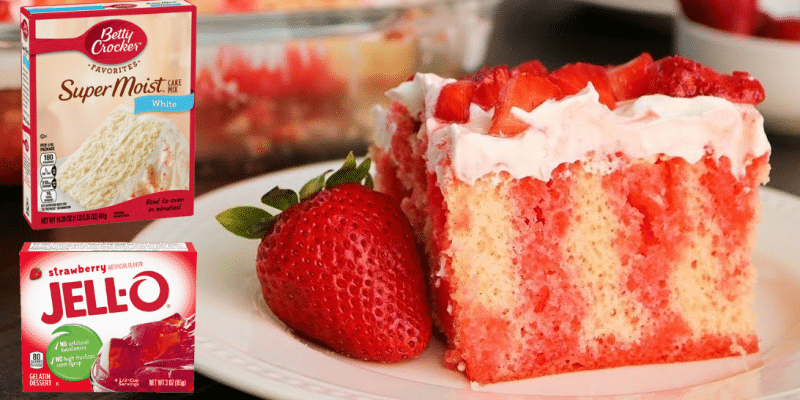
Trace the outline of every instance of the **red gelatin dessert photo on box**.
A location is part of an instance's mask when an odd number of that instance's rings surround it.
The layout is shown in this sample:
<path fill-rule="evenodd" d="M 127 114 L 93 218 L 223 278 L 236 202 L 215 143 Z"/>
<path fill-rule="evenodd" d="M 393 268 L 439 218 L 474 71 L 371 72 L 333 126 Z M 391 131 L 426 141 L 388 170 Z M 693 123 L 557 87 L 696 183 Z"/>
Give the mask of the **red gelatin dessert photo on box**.
<path fill-rule="evenodd" d="M 194 375 L 194 314 L 186 320 L 176 313 L 162 320 L 132 326 L 129 334 L 123 338 L 113 338 L 105 342 L 104 347 L 92 367 L 91 378 L 94 387 L 118 392 L 133 389 L 137 391 L 173 391 L 169 388 L 179 389 L 174 391 L 192 391 Z"/>
<path fill-rule="evenodd" d="M 194 388 L 194 350 L 196 266 L 196 252 L 191 243 L 26 243 L 21 252 L 21 287 L 23 386 L 25 392 L 191 392 Z"/>

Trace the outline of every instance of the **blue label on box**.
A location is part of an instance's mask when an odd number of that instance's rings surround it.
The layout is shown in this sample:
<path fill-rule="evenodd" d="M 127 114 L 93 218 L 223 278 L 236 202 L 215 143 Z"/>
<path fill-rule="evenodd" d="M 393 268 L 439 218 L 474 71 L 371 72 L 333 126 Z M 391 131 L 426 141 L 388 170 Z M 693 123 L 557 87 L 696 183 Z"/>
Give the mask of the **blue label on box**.
<path fill-rule="evenodd" d="M 134 99 L 134 114 L 145 112 L 159 111 L 166 112 L 182 112 L 192 110 L 194 103 L 194 93 L 182 96 L 161 96 L 157 95 L 147 96 L 141 96 Z"/>
<path fill-rule="evenodd" d="M 31 14 L 46 13 L 60 12 L 81 11 L 92 11 L 103 10 L 105 7 L 98 5 L 88 5 L 84 6 L 71 6 L 57 7 L 35 8 L 27 9 Z"/>

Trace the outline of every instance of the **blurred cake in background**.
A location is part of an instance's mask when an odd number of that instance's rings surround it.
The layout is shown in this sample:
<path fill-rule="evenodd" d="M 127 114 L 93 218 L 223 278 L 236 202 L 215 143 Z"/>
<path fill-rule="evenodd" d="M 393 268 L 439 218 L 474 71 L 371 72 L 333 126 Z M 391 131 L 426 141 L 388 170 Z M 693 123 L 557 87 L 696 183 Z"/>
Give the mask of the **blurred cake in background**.
<path fill-rule="evenodd" d="M 385 102 L 383 93 L 419 71 L 454 77 L 476 70 L 483 62 L 492 28 L 492 19 L 498 0 L 407 1 L 341 0 L 291 1 L 238 0 L 214 1 L 192 1 L 199 9 L 196 102 L 196 179 L 231 180 L 293 165 L 343 157 L 351 150 L 364 154 L 370 141 L 372 124 L 370 109 L 376 103 Z M 33 0 L 35 4 L 89 3 L 85 0 Z M 7 52 L 14 57 L 12 74 L 18 76 L 18 47 Z M 19 105 L 1 104 L 19 114 Z M 7 36 L 18 42 L 18 30 Z M 8 23 L 5 30 L 17 30 L 16 24 Z M 21 2 L 5 2 L 11 10 Z M 9 131 L 19 132 L 19 123 Z M 17 81 L 13 97 L 19 94 Z M 17 161 L 19 151 L 11 153 Z M 12 21 L 19 15 L 10 15 Z"/>
<path fill-rule="evenodd" d="M 224 15 L 199 23 L 197 82 L 197 178 L 246 176 L 298 164 L 343 157 L 351 150 L 364 155 L 371 135 L 372 122 L 370 111 L 374 103 L 385 103 L 383 93 L 420 70 L 446 76 L 458 76 L 476 69 L 482 63 L 491 30 L 495 1 L 460 0 L 435 4 L 423 1 L 408 7 L 399 2 L 365 8 L 363 2 L 318 2 L 330 8 L 309 11 L 259 12 L 234 20 Z M 273 2 L 246 2 L 249 11 L 274 7 Z M 297 2 L 298 7 L 308 9 L 313 3 Z"/>

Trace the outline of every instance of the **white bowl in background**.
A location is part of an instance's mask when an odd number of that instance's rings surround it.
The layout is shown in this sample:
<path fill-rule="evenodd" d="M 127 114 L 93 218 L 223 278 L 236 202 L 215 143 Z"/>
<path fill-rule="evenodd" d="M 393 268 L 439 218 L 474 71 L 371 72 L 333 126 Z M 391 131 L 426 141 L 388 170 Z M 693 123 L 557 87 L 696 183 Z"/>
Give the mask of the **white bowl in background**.
<path fill-rule="evenodd" d="M 766 38 L 745 36 L 726 32 L 691 21 L 679 12 L 675 18 L 675 50 L 677 54 L 714 68 L 718 72 L 746 71 L 759 80 L 765 89 L 766 99 L 757 107 L 765 118 L 765 125 L 768 132 L 800 136 L 800 43 Z"/>

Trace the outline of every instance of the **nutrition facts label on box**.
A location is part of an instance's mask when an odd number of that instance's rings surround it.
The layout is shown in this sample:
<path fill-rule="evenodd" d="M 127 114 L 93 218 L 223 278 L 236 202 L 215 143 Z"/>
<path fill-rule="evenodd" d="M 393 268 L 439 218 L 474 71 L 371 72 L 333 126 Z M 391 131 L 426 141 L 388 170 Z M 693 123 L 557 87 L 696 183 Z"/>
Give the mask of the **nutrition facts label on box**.
<path fill-rule="evenodd" d="M 40 165 L 41 165 L 39 177 L 41 192 L 41 199 L 42 203 L 50 203 L 55 202 L 57 198 L 55 190 L 57 186 L 57 183 L 55 175 L 56 171 L 56 154 L 53 152 L 47 152 L 40 155 Z"/>

